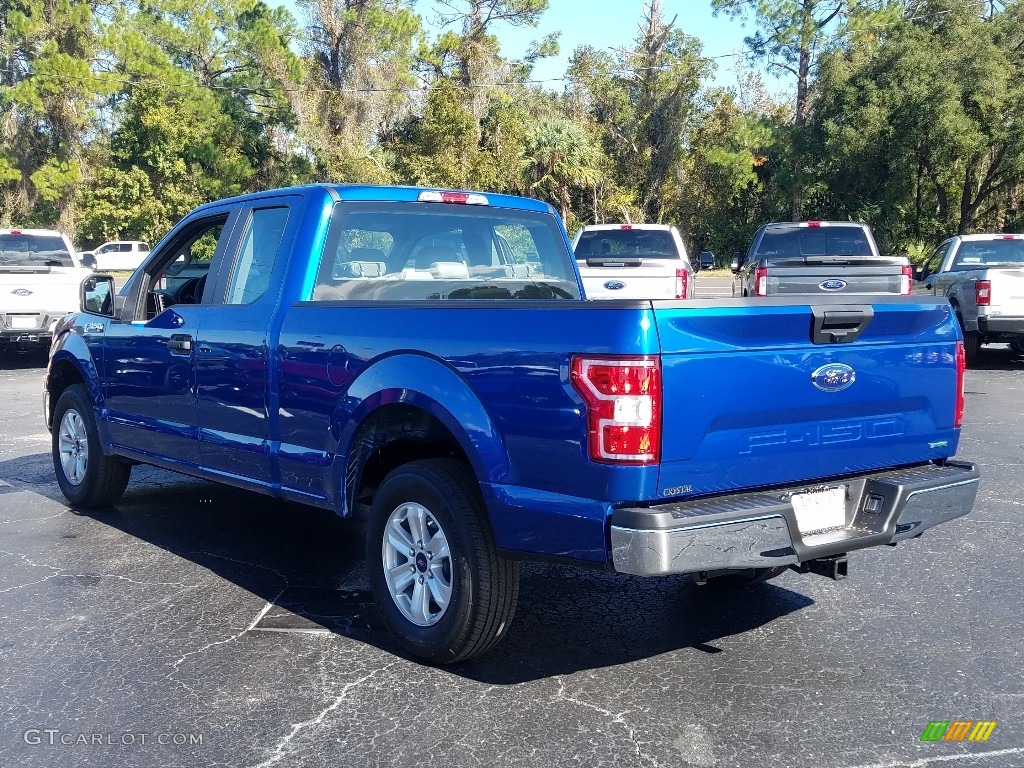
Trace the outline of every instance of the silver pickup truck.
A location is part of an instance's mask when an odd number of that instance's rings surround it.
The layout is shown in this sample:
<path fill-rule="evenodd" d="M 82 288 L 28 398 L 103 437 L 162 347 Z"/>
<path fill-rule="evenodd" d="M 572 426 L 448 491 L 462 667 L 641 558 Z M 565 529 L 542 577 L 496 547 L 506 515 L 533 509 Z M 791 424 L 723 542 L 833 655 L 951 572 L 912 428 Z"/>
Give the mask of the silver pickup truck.
<path fill-rule="evenodd" d="M 798 294 L 844 294 L 907 295 L 911 293 L 912 269 L 907 257 L 881 255 L 868 224 L 860 222 L 840 221 L 773 222 L 763 225 L 755 234 L 746 256 L 738 251 L 733 254 L 731 269 L 734 274 L 733 295 L 738 297 Z"/>
<path fill-rule="evenodd" d="M 956 236 L 944 241 L 915 273 L 915 292 L 948 297 L 962 328 L 968 366 L 973 363 L 981 344 L 992 342 L 1008 342 L 1017 354 L 1024 354 L 1024 234 L 976 234 Z"/>

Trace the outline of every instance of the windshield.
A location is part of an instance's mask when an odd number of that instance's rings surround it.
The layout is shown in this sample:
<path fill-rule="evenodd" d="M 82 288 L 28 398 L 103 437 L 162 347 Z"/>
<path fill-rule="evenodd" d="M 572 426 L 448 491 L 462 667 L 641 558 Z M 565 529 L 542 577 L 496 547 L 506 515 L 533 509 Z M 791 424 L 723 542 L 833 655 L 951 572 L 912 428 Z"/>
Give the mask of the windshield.
<path fill-rule="evenodd" d="M 952 270 L 967 270 L 990 266 L 1005 265 L 1024 265 L 1024 240 L 1016 239 L 998 239 L 1000 240 L 962 242 L 952 265 Z"/>
<path fill-rule="evenodd" d="M 758 257 L 858 256 L 873 256 L 865 231 L 858 227 L 845 226 L 843 227 L 813 227 L 766 229 L 757 251 Z"/>
<path fill-rule="evenodd" d="M 0 267 L 19 266 L 38 267 L 42 266 L 75 267 L 74 263 L 63 239 L 59 236 L 30 234 L 26 233 L 16 234 L 0 234 Z"/>
<path fill-rule="evenodd" d="M 651 258 L 679 258 L 680 255 L 670 232 L 665 230 L 620 229 L 584 231 L 575 247 L 575 254 L 578 259 L 597 258 L 608 256 L 641 256 Z"/>

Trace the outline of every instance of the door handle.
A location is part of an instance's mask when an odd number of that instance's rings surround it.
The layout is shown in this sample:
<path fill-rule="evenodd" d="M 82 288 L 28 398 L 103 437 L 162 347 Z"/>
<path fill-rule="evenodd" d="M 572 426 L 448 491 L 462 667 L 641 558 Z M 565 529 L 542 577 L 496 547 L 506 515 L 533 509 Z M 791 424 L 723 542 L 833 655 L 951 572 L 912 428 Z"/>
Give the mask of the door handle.
<path fill-rule="evenodd" d="M 172 353 L 183 354 L 191 354 L 193 348 L 192 345 L 193 340 L 191 336 L 187 334 L 173 334 L 167 342 L 167 346 Z"/>

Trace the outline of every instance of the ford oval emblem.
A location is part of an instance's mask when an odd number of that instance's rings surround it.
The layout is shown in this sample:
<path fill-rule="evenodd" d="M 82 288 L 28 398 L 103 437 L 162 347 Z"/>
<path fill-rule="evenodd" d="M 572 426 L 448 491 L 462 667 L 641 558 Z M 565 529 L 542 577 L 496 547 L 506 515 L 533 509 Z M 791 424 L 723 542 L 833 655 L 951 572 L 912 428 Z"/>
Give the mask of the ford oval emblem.
<path fill-rule="evenodd" d="M 14 295 L 23 297 L 27 296 L 32 295 L 33 292 L 31 290 L 23 288 L 19 288 L 12 291 L 11 293 Z"/>
<path fill-rule="evenodd" d="M 604 283 L 603 285 L 606 289 L 611 290 L 619 290 L 625 288 L 625 283 L 619 281 L 611 280 Z"/>
<path fill-rule="evenodd" d="M 840 363 L 829 363 L 818 368 L 810 376 L 815 387 L 826 392 L 836 392 L 846 389 L 854 383 L 856 378 L 856 371 L 848 365 Z"/>
<path fill-rule="evenodd" d="M 819 283 L 819 288 L 823 290 L 832 292 L 837 291 L 841 291 L 847 287 L 847 282 L 840 279 L 830 279 Z"/>

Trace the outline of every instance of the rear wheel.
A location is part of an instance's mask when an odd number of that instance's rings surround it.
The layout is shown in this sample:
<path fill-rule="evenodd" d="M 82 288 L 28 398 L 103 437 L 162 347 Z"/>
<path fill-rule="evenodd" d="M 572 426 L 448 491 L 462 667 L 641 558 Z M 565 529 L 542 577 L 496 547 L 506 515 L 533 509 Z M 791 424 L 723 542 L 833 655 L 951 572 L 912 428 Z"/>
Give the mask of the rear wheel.
<path fill-rule="evenodd" d="M 977 355 L 981 345 L 981 337 L 977 330 L 970 331 L 965 328 L 964 323 L 959 307 L 955 307 L 956 317 L 961 329 L 964 339 L 964 343 L 965 361 L 968 367 L 972 367 L 976 361 Z"/>
<path fill-rule="evenodd" d="M 131 466 L 117 457 L 104 455 L 99 441 L 91 399 L 85 386 L 77 383 L 63 391 L 54 408 L 51 449 L 56 478 L 62 493 L 73 506 L 85 508 L 105 507 L 117 501 L 123 494 L 130 477 Z"/>
<path fill-rule="evenodd" d="M 475 479 L 462 462 L 449 459 L 432 459 L 412 462 L 391 471 L 375 494 L 367 527 L 367 558 L 371 587 L 388 626 L 408 651 L 432 663 L 447 664 L 465 660 L 488 651 L 506 635 L 515 611 L 519 581 L 518 564 L 498 556 Z"/>

